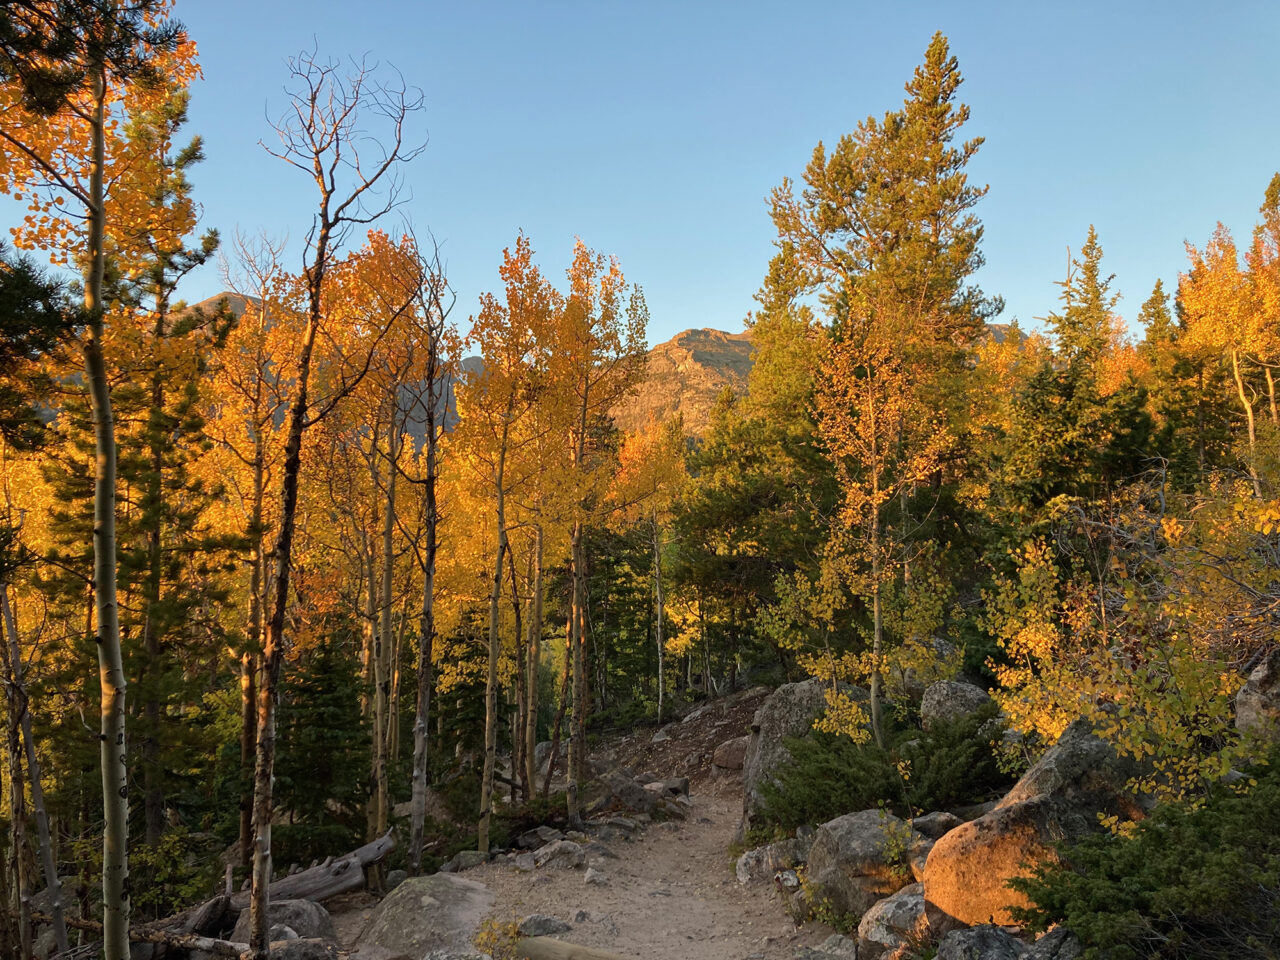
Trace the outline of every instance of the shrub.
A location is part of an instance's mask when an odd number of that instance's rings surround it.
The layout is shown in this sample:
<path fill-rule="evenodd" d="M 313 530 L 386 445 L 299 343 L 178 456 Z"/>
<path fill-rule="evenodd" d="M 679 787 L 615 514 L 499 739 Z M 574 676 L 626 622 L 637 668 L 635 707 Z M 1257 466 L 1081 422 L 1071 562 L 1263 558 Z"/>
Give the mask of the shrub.
<path fill-rule="evenodd" d="M 1122 835 L 1104 834 L 1063 850 L 1063 864 L 1041 866 L 1033 876 L 1012 883 L 1034 903 L 1019 918 L 1037 931 L 1059 921 L 1078 935 L 1091 958 L 1182 960 L 1280 956 L 1280 766 L 1280 748 L 1247 794 L 1220 785 L 1200 809 L 1168 805 L 1157 808 L 1153 815 Z"/>
<path fill-rule="evenodd" d="M 882 749 L 873 743 L 856 743 L 841 735 L 816 731 L 811 737 L 787 741 L 793 759 L 779 770 L 776 783 L 764 783 L 762 821 L 791 830 L 803 824 L 819 824 L 844 814 L 882 805 L 902 816 L 980 802 L 1008 788 L 1011 779 L 998 768 L 992 739 L 998 732 L 995 704 L 988 704 L 974 714 L 951 723 L 939 724 L 927 732 L 911 727 L 889 731 L 889 747 Z"/>

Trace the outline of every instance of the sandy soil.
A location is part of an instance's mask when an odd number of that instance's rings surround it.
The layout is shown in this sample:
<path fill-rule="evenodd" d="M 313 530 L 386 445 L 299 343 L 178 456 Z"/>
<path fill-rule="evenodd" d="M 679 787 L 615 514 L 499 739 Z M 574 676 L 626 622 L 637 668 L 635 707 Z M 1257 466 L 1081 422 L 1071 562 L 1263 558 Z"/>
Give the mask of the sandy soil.
<path fill-rule="evenodd" d="M 584 883 L 585 869 L 545 868 L 526 874 L 504 859 L 464 872 L 466 878 L 484 883 L 495 895 L 494 918 L 513 922 L 535 913 L 553 916 L 573 926 L 557 938 L 647 960 L 791 960 L 798 945 L 818 945 L 833 931 L 815 922 L 796 928 L 770 884 L 740 885 L 735 878 L 730 850 L 742 810 L 742 788 L 739 776 L 714 776 L 709 762 L 716 744 L 747 732 L 752 714 L 767 691 L 755 688 L 714 702 L 684 722 L 671 722 L 655 744 L 653 728 L 636 730 L 603 745 L 600 766 L 690 777 L 693 808 L 687 821 L 649 825 L 633 839 L 612 839 L 605 844 L 617 857 L 594 857 L 589 864 L 608 880 L 604 885 Z M 362 892 L 333 911 L 337 937 L 348 948 L 358 939 L 377 900 Z"/>
<path fill-rule="evenodd" d="M 627 957 L 681 960 L 782 960 L 793 956 L 796 945 L 821 943 L 832 931 L 814 922 L 797 930 L 771 887 L 763 884 L 740 886 L 733 873 L 729 851 L 741 809 L 741 784 L 736 780 L 706 785 L 693 795 L 694 811 L 687 823 L 651 825 L 635 840 L 608 843 L 618 859 L 596 858 L 592 865 L 609 880 L 605 886 L 584 883 L 584 870 L 544 869 L 532 874 L 519 872 L 512 865 L 498 861 L 467 872 L 466 877 L 484 882 L 496 895 L 495 916 L 501 920 L 518 919 L 533 913 L 548 914 L 572 924 L 572 930 L 557 937 L 566 941 L 606 949 Z M 574 922 L 580 911 L 586 911 L 590 918 Z"/>

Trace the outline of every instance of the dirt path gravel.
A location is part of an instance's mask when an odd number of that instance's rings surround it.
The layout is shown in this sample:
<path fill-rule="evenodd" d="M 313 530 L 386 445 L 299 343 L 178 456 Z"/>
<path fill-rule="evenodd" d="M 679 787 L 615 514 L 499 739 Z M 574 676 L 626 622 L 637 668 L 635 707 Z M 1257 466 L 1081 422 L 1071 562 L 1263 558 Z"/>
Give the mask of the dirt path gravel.
<path fill-rule="evenodd" d="M 613 840 L 608 845 L 618 858 L 595 858 L 593 865 L 608 881 L 601 885 L 584 883 L 585 870 L 545 868 L 532 873 L 521 872 L 508 862 L 494 862 L 466 872 L 465 877 L 485 883 L 496 895 L 494 916 L 500 920 L 517 920 L 534 913 L 557 917 L 573 926 L 558 938 L 648 960 L 790 960 L 799 944 L 818 944 L 832 932 L 824 926 L 812 922 L 799 929 L 790 921 L 774 891 L 766 884 L 740 885 L 734 875 L 729 850 L 741 810 L 741 786 L 736 779 L 717 784 L 710 781 L 692 795 L 694 808 L 688 822 L 649 825 L 634 841 Z"/>

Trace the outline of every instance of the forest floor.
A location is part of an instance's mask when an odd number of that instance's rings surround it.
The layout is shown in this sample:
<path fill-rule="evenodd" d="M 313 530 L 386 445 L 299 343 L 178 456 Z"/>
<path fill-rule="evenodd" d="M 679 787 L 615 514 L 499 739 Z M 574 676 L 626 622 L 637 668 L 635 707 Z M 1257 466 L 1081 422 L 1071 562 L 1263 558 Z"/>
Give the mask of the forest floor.
<path fill-rule="evenodd" d="M 464 877 L 484 883 L 496 896 L 492 917 L 501 922 L 516 921 L 533 913 L 556 917 L 572 926 L 557 939 L 611 951 L 626 957 L 678 960 L 790 960 L 799 945 L 817 945 L 833 931 L 813 921 L 798 928 L 769 884 L 740 885 L 735 877 L 732 847 L 742 808 L 742 779 L 736 775 L 712 776 L 709 757 L 716 744 L 745 732 L 764 690 L 752 690 L 718 701 L 686 722 L 669 724 L 655 745 L 651 728 L 613 739 L 592 755 L 607 755 L 614 763 L 667 776 L 690 776 L 693 807 L 687 820 L 651 824 L 632 839 L 607 842 L 615 857 L 593 858 L 594 870 L 604 876 L 601 883 L 584 883 L 585 870 L 546 868 L 531 873 L 521 872 L 505 858 L 467 871 Z M 361 894 L 337 909 L 333 920 L 339 937 L 348 947 L 358 937 L 376 900 Z"/>

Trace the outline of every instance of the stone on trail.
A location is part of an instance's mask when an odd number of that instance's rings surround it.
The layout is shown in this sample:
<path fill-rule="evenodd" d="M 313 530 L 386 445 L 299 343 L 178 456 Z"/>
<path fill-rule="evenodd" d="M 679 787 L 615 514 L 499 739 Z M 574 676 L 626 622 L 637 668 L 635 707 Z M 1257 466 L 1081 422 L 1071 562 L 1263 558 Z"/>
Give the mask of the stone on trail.
<path fill-rule="evenodd" d="M 796 960 L 859 960 L 859 945 L 857 941 L 840 934 L 832 934 L 823 943 L 816 947 L 803 946 L 798 948 L 794 956 Z"/>
<path fill-rule="evenodd" d="M 584 883 L 591 885 L 602 886 L 606 886 L 610 884 L 608 876 L 595 868 L 589 867 L 584 874 Z"/>
<path fill-rule="evenodd" d="M 572 927 L 567 923 L 555 917 L 542 914 L 532 914 L 525 917 L 519 922 L 518 929 L 519 936 L 527 937 L 552 936 L 570 931 Z"/>
<path fill-rule="evenodd" d="M 536 866 L 540 868 L 549 866 L 553 867 L 572 868 L 581 867 L 585 861 L 585 852 L 579 844 L 569 840 L 559 840 L 542 847 L 533 854 Z"/>
<path fill-rule="evenodd" d="M 330 940 L 317 938 L 299 938 L 271 942 L 269 952 L 273 960 L 338 960 L 339 956 L 337 945 Z"/>
<path fill-rule="evenodd" d="M 392 892 L 374 909 L 358 943 L 376 945 L 406 957 L 420 958 L 432 951 L 447 951 L 474 956 L 473 942 L 480 925 L 493 909 L 494 895 L 481 883 L 452 874 L 438 873 L 430 876 L 409 878 Z"/>
<path fill-rule="evenodd" d="M 278 939 L 334 939 L 334 928 L 328 911 L 317 902 L 306 900 L 280 900 L 270 902 L 268 910 L 268 923 L 270 927 L 280 926 L 290 928 L 294 933 L 294 938 L 282 937 Z M 241 911 L 230 938 L 234 942 L 245 943 L 249 942 L 250 912 L 247 908 Z"/>
<path fill-rule="evenodd" d="M 712 756 L 713 772 L 737 772 L 743 769 L 749 739 L 749 735 L 744 735 L 720 743 L 715 749 Z"/>
<path fill-rule="evenodd" d="M 532 829 L 520 835 L 516 841 L 516 846 L 522 849 L 533 849 L 564 838 L 564 834 L 557 829 L 544 825 Z"/>
<path fill-rule="evenodd" d="M 743 853 L 735 863 L 735 874 L 739 883 L 744 884 L 771 880 L 778 871 L 794 868 L 806 862 L 812 843 L 812 836 L 808 840 L 793 838 L 775 842 Z"/>

